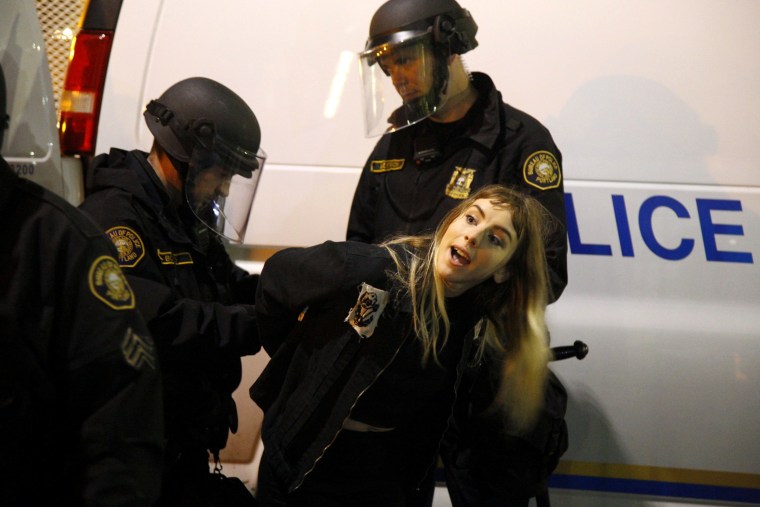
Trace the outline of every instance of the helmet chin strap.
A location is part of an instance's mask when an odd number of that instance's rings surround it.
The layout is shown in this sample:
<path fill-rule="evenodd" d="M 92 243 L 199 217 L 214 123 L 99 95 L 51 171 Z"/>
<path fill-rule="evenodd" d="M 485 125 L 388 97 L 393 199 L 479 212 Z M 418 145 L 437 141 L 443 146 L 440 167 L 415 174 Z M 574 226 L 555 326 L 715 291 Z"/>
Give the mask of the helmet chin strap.
<path fill-rule="evenodd" d="M 452 84 L 456 82 L 452 77 L 452 73 L 447 70 L 448 74 L 448 78 L 441 93 L 441 103 L 439 108 L 431 117 L 432 121 L 447 122 L 456 121 L 465 115 L 477 98 L 477 91 L 472 84 L 468 73 L 463 74 L 468 77 L 464 82 L 464 86 L 459 89 L 453 89 Z M 453 94 L 448 95 L 449 91 Z"/>

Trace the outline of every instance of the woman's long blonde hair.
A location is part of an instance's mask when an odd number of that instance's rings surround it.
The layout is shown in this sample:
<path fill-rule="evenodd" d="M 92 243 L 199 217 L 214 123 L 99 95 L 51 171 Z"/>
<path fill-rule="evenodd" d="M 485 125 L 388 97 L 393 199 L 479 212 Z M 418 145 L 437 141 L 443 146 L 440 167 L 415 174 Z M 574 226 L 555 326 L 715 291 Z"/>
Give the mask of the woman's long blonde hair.
<path fill-rule="evenodd" d="M 501 362 L 501 382 L 493 408 L 504 409 L 512 426 L 518 429 L 529 427 L 542 407 L 549 355 L 548 340 L 544 318 L 547 301 L 548 278 L 543 239 L 545 226 L 552 218 L 535 199 L 501 185 L 489 185 L 478 190 L 446 215 L 432 236 L 416 236 L 396 238 L 385 243 L 397 266 L 396 280 L 412 301 L 414 331 L 423 345 L 425 361 L 431 356 L 436 360 L 438 347 L 447 340 L 450 326 L 445 306 L 444 286 L 435 269 L 435 260 L 444 234 L 450 225 L 479 199 L 488 199 L 494 206 L 509 209 L 516 234 L 517 247 L 507 264 L 509 276 L 505 282 L 497 284 L 491 277 L 477 287 L 473 303 L 484 310 L 477 359 L 482 360 L 484 355 L 493 353 Z M 406 245 L 406 254 L 402 256 L 391 245 Z"/>

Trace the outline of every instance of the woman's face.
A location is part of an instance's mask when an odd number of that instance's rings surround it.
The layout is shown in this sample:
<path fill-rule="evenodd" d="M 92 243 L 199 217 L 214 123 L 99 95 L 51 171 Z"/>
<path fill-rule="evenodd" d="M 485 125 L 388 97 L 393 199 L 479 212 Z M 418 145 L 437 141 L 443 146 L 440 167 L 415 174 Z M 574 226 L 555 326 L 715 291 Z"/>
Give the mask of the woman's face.
<path fill-rule="evenodd" d="M 438 275 L 443 280 L 447 297 L 457 296 L 469 289 L 492 277 L 498 284 L 506 280 L 506 265 L 517 246 L 517 237 L 512 221 L 512 213 L 508 208 L 496 207 L 487 199 L 479 199 L 452 222 L 443 235 L 435 261 L 435 268 Z"/>

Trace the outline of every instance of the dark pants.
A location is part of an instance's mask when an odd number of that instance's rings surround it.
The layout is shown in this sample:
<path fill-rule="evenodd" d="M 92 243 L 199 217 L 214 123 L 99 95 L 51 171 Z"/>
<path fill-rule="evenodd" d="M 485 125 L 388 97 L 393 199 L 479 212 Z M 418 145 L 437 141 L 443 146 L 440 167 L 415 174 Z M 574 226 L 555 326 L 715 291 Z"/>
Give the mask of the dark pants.
<path fill-rule="evenodd" d="M 184 506 L 191 507 L 207 505 L 205 501 L 204 486 L 206 478 L 209 474 L 209 463 L 208 452 L 202 448 L 191 449 L 187 448 L 182 451 L 172 452 L 167 452 L 161 495 L 156 507 L 179 507 Z"/>
<path fill-rule="evenodd" d="M 396 431 L 384 432 L 358 432 L 343 430 L 297 489 L 290 494 L 286 494 L 286 485 L 272 472 L 265 448 L 260 465 L 256 498 L 262 507 L 314 507 L 403 507 L 407 505 L 406 499 L 413 488 L 409 486 L 408 461 L 403 458 L 407 453 Z"/>
<path fill-rule="evenodd" d="M 453 507 L 528 507 L 530 498 L 525 497 L 516 497 L 510 498 L 490 490 L 487 486 L 474 481 L 468 471 L 450 467 L 445 468 L 446 483 L 451 501 Z"/>

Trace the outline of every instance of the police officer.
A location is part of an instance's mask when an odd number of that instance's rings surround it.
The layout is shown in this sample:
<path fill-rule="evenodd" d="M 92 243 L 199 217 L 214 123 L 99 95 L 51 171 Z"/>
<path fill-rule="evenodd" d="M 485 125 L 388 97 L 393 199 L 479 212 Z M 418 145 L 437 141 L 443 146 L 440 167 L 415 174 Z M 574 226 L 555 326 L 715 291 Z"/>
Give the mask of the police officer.
<path fill-rule="evenodd" d="M 241 379 L 241 356 L 257 353 L 259 349 L 253 306 L 257 275 L 250 275 L 235 265 L 227 253 L 222 238 L 242 242 L 255 190 L 266 156 L 260 149 L 261 132 L 257 119 L 246 103 L 233 91 L 211 79 L 196 77 L 179 81 L 147 105 L 144 116 L 154 140 L 150 153 L 114 149 L 93 159 L 88 176 L 88 194 L 81 207 L 94 217 L 119 251 L 118 260 L 136 294 L 138 304 L 155 338 L 164 373 L 167 446 L 165 480 L 161 505 L 202 505 L 212 503 L 214 481 L 208 471 L 209 450 L 218 462 L 218 452 L 225 447 L 229 431 L 237 431 L 237 412 L 232 396 Z"/>
<path fill-rule="evenodd" d="M 118 264 L 115 249 L 94 223 L 64 200 L 31 181 L 17 177 L 0 156 L 0 371 L 0 495 L 3 505 L 78 505 L 149 506 L 158 498 L 163 450 L 163 425 L 160 374 L 154 344 L 136 308 L 135 295 Z M 4 79 L 0 68 L 0 147 L 7 122 Z"/>
<path fill-rule="evenodd" d="M 551 284 L 550 303 L 559 297 L 567 283 L 566 254 L 567 250 L 561 155 L 548 130 L 533 117 L 503 102 L 501 94 L 486 74 L 466 71 L 461 55 L 477 47 L 477 26 L 471 14 L 454 0 L 389 0 L 380 6 L 372 18 L 365 48 L 360 55 L 365 104 L 365 126 L 367 135 L 383 134 L 367 160 L 356 189 L 348 222 L 347 239 L 376 243 L 396 234 L 416 234 L 434 229 L 443 215 L 474 190 L 490 183 L 501 183 L 530 194 L 545 206 L 554 219 L 548 224 L 547 257 Z M 464 465 L 460 451 L 450 448 L 442 454 L 447 462 L 447 483 L 455 506 L 468 505 L 502 493 L 486 494 L 482 488 L 466 478 L 471 475 L 483 477 Z M 489 406 L 491 380 L 485 368 L 469 374 L 478 378 L 476 386 L 482 393 L 480 406 L 462 408 L 466 412 L 478 411 Z M 527 493 L 504 492 L 518 496 L 516 505 L 527 505 Z M 455 462 L 466 470 L 459 474 L 453 467 Z M 483 461 L 483 468 L 497 464 Z M 508 505 L 502 497 L 497 505 Z M 494 427 L 493 420 L 482 426 Z"/>

